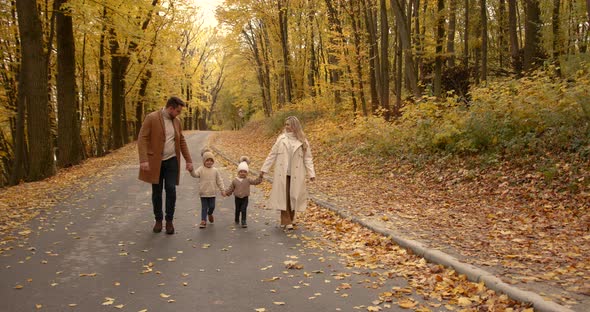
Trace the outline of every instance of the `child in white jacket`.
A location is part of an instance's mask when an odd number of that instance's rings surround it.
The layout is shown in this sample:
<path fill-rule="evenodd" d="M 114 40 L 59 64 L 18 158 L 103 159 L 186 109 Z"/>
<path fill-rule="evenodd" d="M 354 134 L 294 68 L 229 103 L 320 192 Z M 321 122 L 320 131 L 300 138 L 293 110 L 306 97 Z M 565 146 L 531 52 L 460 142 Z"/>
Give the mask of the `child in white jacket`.
<path fill-rule="evenodd" d="M 217 168 L 213 167 L 214 161 L 213 153 L 207 149 L 205 149 L 202 154 L 203 164 L 194 171 L 189 172 L 194 178 L 200 178 L 199 183 L 199 193 L 201 201 L 201 222 L 199 226 L 201 228 L 205 228 L 207 224 L 207 217 L 210 223 L 214 223 L 213 213 L 215 208 L 216 190 L 218 189 L 223 193 L 225 187 L 220 173 Z"/>

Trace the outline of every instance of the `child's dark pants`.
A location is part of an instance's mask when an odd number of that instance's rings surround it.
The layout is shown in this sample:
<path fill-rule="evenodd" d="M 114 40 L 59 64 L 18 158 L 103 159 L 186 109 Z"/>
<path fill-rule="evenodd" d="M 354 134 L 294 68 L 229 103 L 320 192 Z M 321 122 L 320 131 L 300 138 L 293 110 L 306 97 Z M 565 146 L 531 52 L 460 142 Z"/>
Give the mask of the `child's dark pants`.
<path fill-rule="evenodd" d="M 241 215 L 241 222 L 242 224 L 246 224 L 247 216 L 246 218 L 248 202 L 248 197 L 241 198 L 235 197 L 235 223 L 239 223 L 240 219 L 240 213 Z"/>
<path fill-rule="evenodd" d="M 201 213 L 201 220 L 204 221 L 207 219 L 207 215 L 212 215 L 214 211 L 215 207 L 215 197 L 201 197 L 201 204 L 202 208 Z"/>

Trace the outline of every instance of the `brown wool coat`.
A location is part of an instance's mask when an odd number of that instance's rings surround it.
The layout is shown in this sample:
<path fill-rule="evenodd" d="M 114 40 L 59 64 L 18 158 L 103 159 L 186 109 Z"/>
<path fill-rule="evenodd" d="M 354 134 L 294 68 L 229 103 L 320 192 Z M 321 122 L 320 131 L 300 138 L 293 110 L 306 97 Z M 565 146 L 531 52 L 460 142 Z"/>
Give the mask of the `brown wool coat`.
<path fill-rule="evenodd" d="M 158 184 L 165 140 L 164 122 L 162 114 L 162 110 L 158 110 L 147 115 L 142 125 L 137 141 L 139 157 L 139 163 L 149 161 L 150 171 L 139 170 L 139 179 L 145 182 L 153 184 Z M 187 163 L 192 163 L 192 159 L 190 155 L 189 150 L 184 137 L 182 133 L 181 124 L 177 117 L 173 121 L 175 132 L 175 150 L 179 168 L 180 169 L 180 155 L 181 153 Z M 176 181 L 177 186 L 179 184 L 180 172 L 179 170 Z"/>

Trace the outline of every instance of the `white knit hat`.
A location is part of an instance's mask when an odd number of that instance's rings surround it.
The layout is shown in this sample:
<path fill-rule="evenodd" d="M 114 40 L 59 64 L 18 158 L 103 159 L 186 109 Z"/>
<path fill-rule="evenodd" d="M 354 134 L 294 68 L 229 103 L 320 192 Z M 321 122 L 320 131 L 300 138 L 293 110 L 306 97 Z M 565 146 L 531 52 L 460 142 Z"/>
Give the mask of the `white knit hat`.
<path fill-rule="evenodd" d="M 243 170 L 247 172 L 249 172 L 249 167 L 247 162 L 243 161 L 241 162 L 240 162 L 237 168 L 237 170 L 238 172 Z"/>

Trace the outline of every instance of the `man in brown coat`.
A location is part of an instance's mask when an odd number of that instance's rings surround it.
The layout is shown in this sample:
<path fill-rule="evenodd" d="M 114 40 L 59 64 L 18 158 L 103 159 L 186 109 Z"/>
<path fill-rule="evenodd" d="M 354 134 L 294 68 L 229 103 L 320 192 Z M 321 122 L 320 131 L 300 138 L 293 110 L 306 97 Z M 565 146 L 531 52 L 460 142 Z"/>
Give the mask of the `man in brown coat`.
<path fill-rule="evenodd" d="M 162 188 L 166 191 L 165 211 L 166 229 L 166 234 L 174 234 L 173 219 L 175 210 L 176 194 L 176 187 L 179 183 L 180 171 L 180 153 L 185 158 L 187 171 L 193 171 L 192 160 L 181 127 L 180 121 L 176 117 L 180 114 L 185 103 L 177 97 L 170 97 L 167 102 L 165 108 L 148 114 L 143 123 L 138 138 L 138 147 L 140 166 L 139 179 L 152 184 L 152 198 L 153 210 L 156 222 L 152 230 L 157 233 L 162 232 L 162 222 L 164 218 L 162 207 Z"/>

